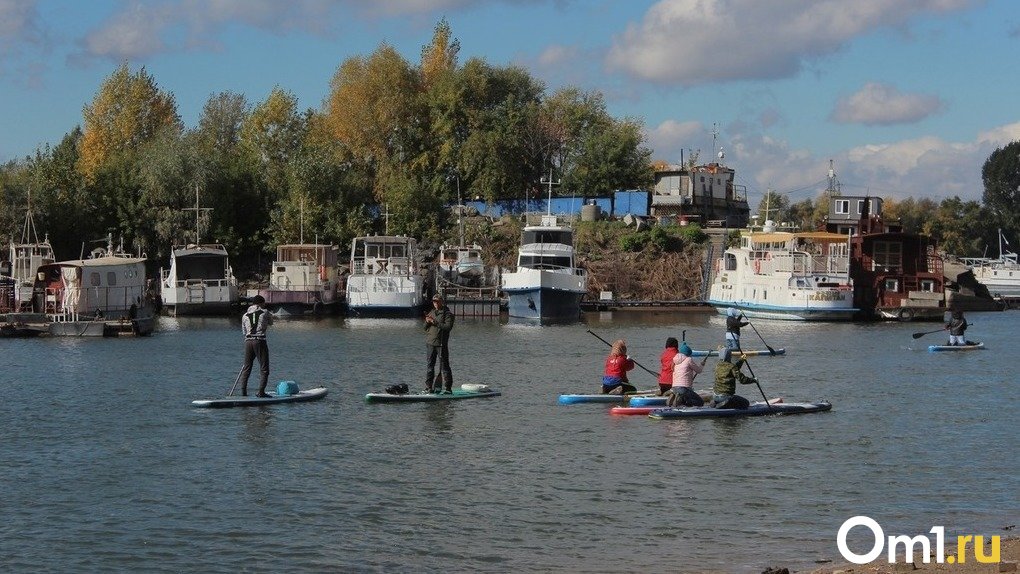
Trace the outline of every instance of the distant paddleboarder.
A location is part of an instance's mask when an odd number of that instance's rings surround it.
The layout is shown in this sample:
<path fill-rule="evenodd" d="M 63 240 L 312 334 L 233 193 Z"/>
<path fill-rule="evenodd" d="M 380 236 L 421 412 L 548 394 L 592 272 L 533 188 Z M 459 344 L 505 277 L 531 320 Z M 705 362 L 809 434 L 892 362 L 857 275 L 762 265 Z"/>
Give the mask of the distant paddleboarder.
<path fill-rule="evenodd" d="M 950 331 L 949 341 L 948 345 L 953 346 L 963 346 L 968 344 L 965 337 L 965 332 L 968 326 L 967 321 L 962 312 L 958 307 L 954 307 L 951 312 L 951 317 L 945 328 Z"/>
<path fill-rule="evenodd" d="M 242 316 L 242 328 L 245 346 L 244 365 L 240 374 L 242 396 L 247 396 L 247 385 L 255 358 L 259 361 L 261 373 L 259 389 L 255 397 L 264 398 L 270 397 L 266 392 L 270 369 L 268 348 L 266 337 L 268 328 L 273 322 L 274 317 L 265 307 L 265 298 L 257 294 L 252 300 L 252 304 Z"/>
<path fill-rule="evenodd" d="M 726 348 L 735 351 L 740 350 L 740 328 L 749 324 L 749 322 L 745 320 L 742 321 L 742 314 L 734 307 L 727 308 L 726 329 L 725 340 Z"/>

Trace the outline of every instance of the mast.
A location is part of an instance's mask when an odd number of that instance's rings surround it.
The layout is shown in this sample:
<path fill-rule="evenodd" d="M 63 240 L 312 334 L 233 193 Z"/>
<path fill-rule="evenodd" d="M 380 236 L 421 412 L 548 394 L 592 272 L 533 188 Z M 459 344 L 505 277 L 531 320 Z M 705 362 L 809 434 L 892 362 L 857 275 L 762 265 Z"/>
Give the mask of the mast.
<path fill-rule="evenodd" d="M 196 245 L 201 244 L 200 237 L 200 216 L 202 211 L 207 212 L 212 211 L 213 208 L 204 208 L 200 207 L 199 192 L 199 187 L 196 183 L 195 188 L 196 202 L 194 208 L 182 208 L 186 211 L 195 211 L 195 241 Z"/>

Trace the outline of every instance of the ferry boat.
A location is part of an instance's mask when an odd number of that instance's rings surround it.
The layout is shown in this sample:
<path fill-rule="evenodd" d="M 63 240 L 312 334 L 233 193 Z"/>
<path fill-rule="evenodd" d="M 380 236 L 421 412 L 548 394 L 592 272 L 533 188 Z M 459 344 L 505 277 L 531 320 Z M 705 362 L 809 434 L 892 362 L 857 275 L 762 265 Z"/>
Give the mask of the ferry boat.
<path fill-rule="evenodd" d="M 990 294 L 995 297 L 1020 297 L 1020 266 L 1018 262 L 1016 253 L 1009 251 L 1009 245 L 1000 228 L 998 232 L 999 242 L 999 257 L 994 259 L 988 258 L 965 258 L 961 259 L 972 271 L 976 280 L 987 288 Z"/>
<path fill-rule="evenodd" d="M 849 273 L 849 236 L 826 232 L 798 232 L 776 231 L 769 221 L 761 232 L 745 231 L 741 233 L 739 247 L 726 249 L 721 257 L 714 262 L 714 274 L 708 302 L 722 314 L 735 307 L 749 317 L 806 321 L 849 321 L 858 311 L 853 301 L 854 292 Z"/>
<path fill-rule="evenodd" d="M 189 315 L 217 315 L 228 314 L 240 303 L 237 282 L 232 272 L 226 248 L 220 244 L 188 244 L 183 246 L 176 246 L 172 249 L 169 269 L 160 269 L 160 293 L 164 309 L 170 316 Z"/>
<path fill-rule="evenodd" d="M 556 216 L 547 214 L 542 216 L 540 225 L 523 227 L 516 271 L 504 273 L 502 277 L 502 289 L 509 301 L 508 308 L 510 317 L 532 321 L 545 322 L 575 321 L 580 319 L 580 301 L 587 292 L 587 276 L 585 271 L 575 266 L 572 228 L 558 224 Z"/>
<path fill-rule="evenodd" d="M 269 311 L 284 316 L 319 315 L 336 313 L 340 306 L 340 284 L 338 277 L 336 246 L 315 243 L 311 244 L 299 244 L 278 245 L 276 259 L 272 264 L 269 287 L 257 291 L 265 298 Z"/>
<path fill-rule="evenodd" d="M 45 316 L 50 336 L 106 336 L 151 334 L 155 325 L 154 311 L 146 292 L 145 258 L 131 256 L 120 251 L 114 252 L 111 240 L 106 249 L 100 248 L 93 250 L 89 259 L 63 261 L 40 265 L 34 281 L 33 312 Z"/>
<path fill-rule="evenodd" d="M 398 316 L 410 317 L 417 316 L 423 308 L 425 281 L 423 271 L 417 262 L 418 252 L 416 239 L 404 236 L 359 236 L 352 240 L 349 274 L 346 281 L 346 297 L 349 314 L 363 317 Z"/>

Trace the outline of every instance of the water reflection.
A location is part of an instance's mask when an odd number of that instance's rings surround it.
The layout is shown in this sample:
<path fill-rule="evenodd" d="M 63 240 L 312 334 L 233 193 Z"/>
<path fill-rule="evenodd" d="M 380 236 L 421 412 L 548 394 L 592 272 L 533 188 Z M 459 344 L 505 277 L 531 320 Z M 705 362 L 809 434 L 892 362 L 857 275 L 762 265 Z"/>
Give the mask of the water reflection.
<path fill-rule="evenodd" d="M 247 407 L 242 409 L 243 431 L 241 439 L 256 444 L 264 444 L 270 435 L 270 426 L 273 416 L 273 409 L 271 406 Z"/>

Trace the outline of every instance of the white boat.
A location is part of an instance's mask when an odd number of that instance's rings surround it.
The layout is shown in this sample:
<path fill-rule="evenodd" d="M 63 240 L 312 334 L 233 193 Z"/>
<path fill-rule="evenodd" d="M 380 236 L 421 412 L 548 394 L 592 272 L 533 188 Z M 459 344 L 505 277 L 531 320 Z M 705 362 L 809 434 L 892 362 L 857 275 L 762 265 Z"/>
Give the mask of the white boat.
<path fill-rule="evenodd" d="M 509 299 L 509 317 L 541 322 L 577 321 L 580 317 L 580 301 L 587 292 L 587 276 L 585 271 L 575 266 L 572 228 L 558 224 L 556 215 L 542 215 L 541 225 L 535 226 L 525 226 L 522 232 L 516 271 L 502 274 L 502 289 Z"/>
<path fill-rule="evenodd" d="M 444 244 L 440 250 L 439 268 L 445 279 L 455 283 L 475 283 L 485 274 L 484 262 L 481 256 L 481 248 L 478 244 L 467 245 L 450 245 Z"/>
<path fill-rule="evenodd" d="M 1016 253 L 1009 251 L 1009 245 L 1000 228 L 998 232 L 999 238 L 999 257 L 995 259 L 987 258 L 963 258 L 962 260 L 972 271 L 977 281 L 985 286 L 993 297 L 1020 297 L 1020 266 L 1018 262 Z"/>
<path fill-rule="evenodd" d="M 315 315 L 335 313 L 339 310 L 340 296 L 340 288 L 337 265 L 337 247 L 332 245 L 299 243 L 278 246 L 276 259 L 272 264 L 269 286 L 257 292 L 265 298 L 269 310 L 274 313 L 286 316 Z"/>
<path fill-rule="evenodd" d="M 714 263 L 714 274 L 708 302 L 724 315 L 730 307 L 736 308 L 749 317 L 811 321 L 850 321 L 859 309 L 854 307 L 852 281 L 849 276 L 849 236 L 826 232 L 774 232 L 767 227 L 765 232 L 742 231 L 739 247 L 729 248 Z"/>
<path fill-rule="evenodd" d="M 4 301 L 0 302 L 0 307 L 7 311 L 16 312 L 29 310 L 32 304 L 33 287 L 37 271 L 40 266 L 53 263 L 56 259 L 47 235 L 42 242 L 38 240 L 31 205 L 27 209 L 20 242 L 16 243 L 12 241 L 9 246 L 8 260 L 0 271 L 0 275 L 7 277 L 10 289 L 5 292 Z"/>
<path fill-rule="evenodd" d="M 146 295 L 145 258 L 132 256 L 113 251 L 112 242 L 108 249 L 94 249 L 89 259 L 62 261 L 42 265 L 37 270 L 34 285 L 33 312 L 45 315 L 51 336 L 113 336 L 125 334 L 148 335 L 153 331 L 155 324 L 154 311 Z"/>
<path fill-rule="evenodd" d="M 350 273 L 346 280 L 346 299 L 349 313 L 356 316 L 370 317 L 389 316 L 416 316 L 422 310 L 424 297 L 425 279 L 417 259 L 418 255 L 416 239 L 404 236 L 371 236 L 357 237 L 352 240 L 350 263 Z"/>
<path fill-rule="evenodd" d="M 184 246 L 176 246 L 172 249 L 169 269 L 160 269 L 160 293 L 163 306 L 171 316 L 188 315 L 212 315 L 227 314 L 239 304 L 239 297 L 237 283 L 229 263 L 228 253 L 222 244 L 189 244 Z"/>

